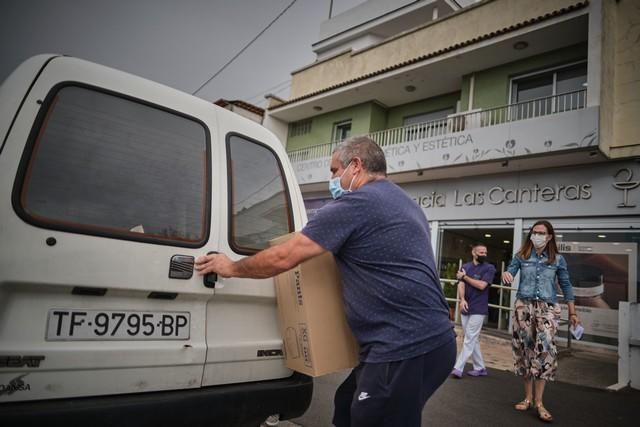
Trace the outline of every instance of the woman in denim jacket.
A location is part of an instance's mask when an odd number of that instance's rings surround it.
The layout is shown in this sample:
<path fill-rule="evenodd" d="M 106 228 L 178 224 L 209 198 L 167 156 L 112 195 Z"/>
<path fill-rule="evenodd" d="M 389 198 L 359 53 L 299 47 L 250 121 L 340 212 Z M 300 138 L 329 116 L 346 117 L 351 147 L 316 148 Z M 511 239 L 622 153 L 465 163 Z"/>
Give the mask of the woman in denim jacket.
<path fill-rule="evenodd" d="M 557 367 L 557 349 L 554 341 L 560 310 L 556 295 L 556 281 L 558 282 L 568 306 L 571 324 L 575 327 L 579 323 L 574 302 L 574 297 L 565 259 L 559 254 L 552 225 L 547 221 L 542 220 L 534 224 L 520 250 L 516 253 L 507 269 L 502 276 L 504 284 L 511 284 L 515 275 L 520 271 L 520 281 L 513 313 L 513 327 L 512 344 L 515 361 L 516 374 L 524 377 L 525 398 L 515 406 L 515 410 L 524 411 L 535 405 L 540 419 L 548 422 L 552 421 L 552 416 L 543 404 L 543 394 L 546 382 L 554 380 Z"/>

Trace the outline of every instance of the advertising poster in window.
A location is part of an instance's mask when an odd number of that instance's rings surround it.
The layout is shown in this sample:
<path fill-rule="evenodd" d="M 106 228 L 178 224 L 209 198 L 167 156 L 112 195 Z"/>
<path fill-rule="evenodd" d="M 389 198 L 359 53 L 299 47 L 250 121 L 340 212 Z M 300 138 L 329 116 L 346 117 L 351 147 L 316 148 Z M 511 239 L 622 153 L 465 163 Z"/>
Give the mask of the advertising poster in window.
<path fill-rule="evenodd" d="M 559 244 L 559 249 L 566 259 L 576 301 L 576 308 L 580 319 L 585 329 L 582 341 L 609 346 L 617 346 L 618 340 L 618 308 L 620 301 L 637 301 L 636 288 L 637 273 L 636 268 L 637 244 L 626 242 L 564 242 Z M 568 315 L 566 304 L 562 304 L 563 310 L 563 318 L 567 319 Z M 566 337 L 566 328 L 561 326 L 559 332 L 560 336 Z"/>

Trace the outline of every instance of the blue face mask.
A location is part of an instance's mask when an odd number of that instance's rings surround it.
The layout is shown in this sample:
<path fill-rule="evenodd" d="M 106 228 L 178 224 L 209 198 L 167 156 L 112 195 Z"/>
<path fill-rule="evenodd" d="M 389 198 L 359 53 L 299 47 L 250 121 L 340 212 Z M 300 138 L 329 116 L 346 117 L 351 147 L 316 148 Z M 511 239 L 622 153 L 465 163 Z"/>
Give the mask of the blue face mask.
<path fill-rule="evenodd" d="M 349 189 L 345 191 L 342 187 L 340 182 L 342 176 L 350 166 L 350 163 L 340 176 L 334 177 L 329 180 L 329 190 L 333 198 L 333 199 L 337 199 L 341 197 L 346 192 L 351 192 L 351 184 Z M 353 183 L 353 178 L 351 183 Z"/>

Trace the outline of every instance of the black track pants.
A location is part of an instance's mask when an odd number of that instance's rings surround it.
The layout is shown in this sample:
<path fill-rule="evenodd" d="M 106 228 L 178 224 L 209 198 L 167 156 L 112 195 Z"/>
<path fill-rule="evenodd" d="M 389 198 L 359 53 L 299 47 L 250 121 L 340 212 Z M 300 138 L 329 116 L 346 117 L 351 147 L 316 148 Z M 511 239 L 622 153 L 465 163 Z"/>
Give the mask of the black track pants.
<path fill-rule="evenodd" d="M 384 363 L 362 363 L 354 369 L 349 376 L 337 389 L 334 400 L 335 408 L 333 422 L 336 427 L 419 427 L 421 423 L 421 413 L 428 399 L 450 374 L 456 359 L 456 342 L 453 340 L 428 353 L 411 359 Z"/>

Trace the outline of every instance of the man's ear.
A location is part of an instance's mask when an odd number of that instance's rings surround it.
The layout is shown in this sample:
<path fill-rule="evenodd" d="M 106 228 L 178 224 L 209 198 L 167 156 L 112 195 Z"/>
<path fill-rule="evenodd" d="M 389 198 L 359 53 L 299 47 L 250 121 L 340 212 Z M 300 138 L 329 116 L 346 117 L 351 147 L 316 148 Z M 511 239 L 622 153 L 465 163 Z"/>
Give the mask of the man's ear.
<path fill-rule="evenodd" d="M 352 160 L 353 164 L 354 172 L 362 170 L 363 168 L 362 160 L 358 157 L 354 157 Z"/>

